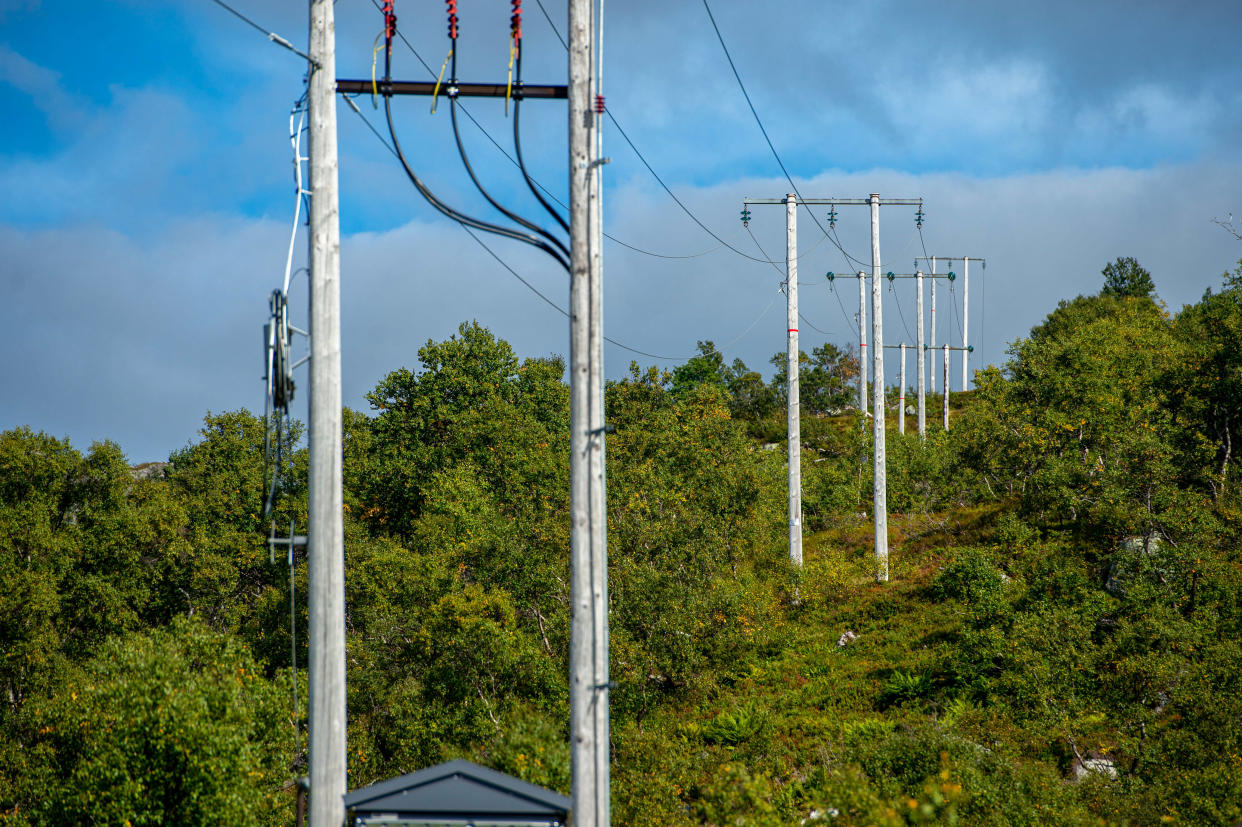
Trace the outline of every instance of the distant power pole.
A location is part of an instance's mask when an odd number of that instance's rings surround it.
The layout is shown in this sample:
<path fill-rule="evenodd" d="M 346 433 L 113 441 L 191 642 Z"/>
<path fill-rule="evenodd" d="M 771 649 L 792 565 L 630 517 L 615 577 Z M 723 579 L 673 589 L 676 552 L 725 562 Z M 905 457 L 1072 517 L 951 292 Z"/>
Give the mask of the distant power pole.
<path fill-rule="evenodd" d="M 864 271 L 859 271 L 857 275 L 859 283 L 859 310 L 858 314 L 859 332 L 859 415 L 866 416 L 868 409 L 867 387 L 868 383 L 867 345 L 866 278 Z"/>
<path fill-rule="evenodd" d="M 342 403 L 340 337 L 340 254 L 334 19 L 332 0 L 311 0 L 309 27 L 309 171 L 311 198 L 309 215 L 310 347 L 308 588 L 309 620 L 309 760 L 311 827 L 338 827 L 343 823 L 346 786 L 346 722 L 342 458 Z"/>
<path fill-rule="evenodd" d="M 969 372 L 968 366 L 969 348 L 968 344 L 969 322 L 969 260 L 968 256 L 963 263 L 963 288 L 962 305 L 963 309 L 962 330 L 961 384 L 960 390 L 964 391 L 968 390 Z"/>
<path fill-rule="evenodd" d="M 936 341 L 936 310 L 937 306 L 936 299 L 936 256 L 930 257 L 931 265 L 930 308 L 930 318 L 929 335 L 927 343 L 927 347 L 934 350 Z M 932 366 L 930 380 L 931 392 L 935 394 L 936 388 L 936 377 L 934 368 Z"/>
<path fill-rule="evenodd" d="M 900 355 L 899 384 L 899 417 L 898 422 L 900 435 L 905 433 L 906 401 L 906 343 L 903 341 L 899 346 Z"/>
<path fill-rule="evenodd" d="M 923 284 L 923 274 L 921 270 L 916 270 L 917 314 L 917 331 L 916 356 L 918 376 L 917 387 L 917 425 L 919 436 L 924 439 L 926 435 L 926 348 L 924 323 Z"/>
<path fill-rule="evenodd" d="M 950 346 L 946 343 L 943 347 L 943 428 L 946 432 L 949 430 L 949 356 Z"/>
<path fill-rule="evenodd" d="M 928 346 L 934 347 L 935 339 L 936 290 L 935 277 L 937 261 L 951 261 L 958 260 L 963 261 L 962 332 L 961 346 L 952 348 L 962 352 L 960 390 L 965 391 L 969 386 L 969 355 L 973 350 L 969 343 L 969 261 L 982 262 L 986 269 L 986 259 L 977 257 L 963 256 L 924 256 L 916 258 L 916 265 L 919 260 L 931 261 L 933 280 L 931 290 L 932 335 Z M 933 371 L 932 390 L 935 391 L 935 379 Z M 946 335 L 946 339 L 951 338 L 951 330 Z M 949 278 L 951 282 L 954 277 L 951 272 Z"/>
<path fill-rule="evenodd" d="M 887 582 L 889 578 L 886 488 L 885 402 L 884 398 L 883 327 L 880 244 L 879 239 L 879 208 L 881 203 L 879 195 L 872 193 L 868 199 L 871 209 L 872 277 L 873 416 L 873 519 L 877 582 Z"/>
<path fill-rule="evenodd" d="M 787 336 L 787 425 L 789 524 L 789 556 L 792 564 L 801 568 L 803 562 L 801 514 L 800 419 L 799 357 L 797 244 L 796 233 L 797 199 L 793 193 L 786 196 Z"/>

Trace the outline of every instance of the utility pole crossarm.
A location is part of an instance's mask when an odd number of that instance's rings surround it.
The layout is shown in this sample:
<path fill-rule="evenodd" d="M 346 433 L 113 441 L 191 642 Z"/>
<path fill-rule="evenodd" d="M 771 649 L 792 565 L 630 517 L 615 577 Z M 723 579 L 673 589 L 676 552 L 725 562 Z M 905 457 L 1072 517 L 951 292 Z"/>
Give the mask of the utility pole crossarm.
<path fill-rule="evenodd" d="M 867 206 L 872 203 L 870 199 L 860 198 L 829 198 L 825 199 L 809 198 L 794 199 L 797 205 L 820 206 L 857 205 Z M 900 198 L 890 199 L 885 198 L 878 201 L 880 206 L 893 206 L 900 205 L 921 207 L 923 203 L 922 198 L 912 199 L 904 199 Z M 786 203 L 784 199 L 744 198 L 743 205 L 782 205 Z"/>
<path fill-rule="evenodd" d="M 469 83 L 459 82 L 455 84 L 426 81 L 400 81 L 337 79 L 336 92 L 344 94 L 412 95 L 416 96 L 473 97 L 528 99 L 568 99 L 568 86 L 558 85 L 488 83 Z"/>

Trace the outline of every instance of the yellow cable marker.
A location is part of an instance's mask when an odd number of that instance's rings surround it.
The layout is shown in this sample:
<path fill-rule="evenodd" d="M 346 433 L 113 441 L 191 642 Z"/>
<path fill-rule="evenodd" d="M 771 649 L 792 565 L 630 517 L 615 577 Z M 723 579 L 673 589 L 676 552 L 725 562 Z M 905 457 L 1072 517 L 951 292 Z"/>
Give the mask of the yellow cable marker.
<path fill-rule="evenodd" d="M 377 68 L 377 58 L 380 39 L 384 35 L 377 35 L 373 49 L 372 70 L 372 101 L 374 109 L 378 109 L 377 96 L 377 80 L 376 76 Z"/>
<path fill-rule="evenodd" d="M 511 39 L 509 54 L 508 73 L 505 102 L 505 114 L 508 115 L 509 101 L 511 96 L 512 86 L 513 69 L 517 48 L 516 43 L 516 39 Z"/>
<path fill-rule="evenodd" d="M 433 90 L 431 110 L 431 114 L 435 114 L 438 98 L 438 91 L 441 85 L 444 73 L 453 54 L 453 49 L 450 48 L 441 69 L 435 86 Z"/>

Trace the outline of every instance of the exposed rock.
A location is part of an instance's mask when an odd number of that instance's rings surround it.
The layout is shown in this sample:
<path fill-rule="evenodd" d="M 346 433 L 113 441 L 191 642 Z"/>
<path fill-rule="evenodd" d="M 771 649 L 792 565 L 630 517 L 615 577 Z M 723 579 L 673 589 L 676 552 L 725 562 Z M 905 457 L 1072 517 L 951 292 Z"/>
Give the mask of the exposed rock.
<path fill-rule="evenodd" d="M 167 470 L 172 463 L 166 462 L 148 462 L 131 467 L 130 470 L 131 477 L 135 480 L 164 479 L 167 475 Z"/>
<path fill-rule="evenodd" d="M 835 818 L 839 816 L 839 810 L 833 807 L 829 807 L 824 810 L 812 809 L 807 817 L 802 819 L 800 823 L 804 825 L 811 823 L 823 821 L 829 818 Z"/>
<path fill-rule="evenodd" d="M 1119 549 L 1114 553 L 1108 567 L 1104 588 L 1110 595 L 1119 598 L 1125 598 L 1127 584 L 1140 577 L 1153 578 L 1163 584 L 1171 573 L 1167 565 L 1163 565 L 1163 545 L 1159 536 L 1154 532 L 1145 536 L 1130 535 L 1124 538 Z"/>
<path fill-rule="evenodd" d="M 1101 757 L 1089 757 L 1081 760 L 1076 758 L 1070 769 L 1070 780 L 1077 783 L 1094 774 L 1102 775 L 1114 780 L 1118 775 L 1115 763 L 1112 759 Z"/>

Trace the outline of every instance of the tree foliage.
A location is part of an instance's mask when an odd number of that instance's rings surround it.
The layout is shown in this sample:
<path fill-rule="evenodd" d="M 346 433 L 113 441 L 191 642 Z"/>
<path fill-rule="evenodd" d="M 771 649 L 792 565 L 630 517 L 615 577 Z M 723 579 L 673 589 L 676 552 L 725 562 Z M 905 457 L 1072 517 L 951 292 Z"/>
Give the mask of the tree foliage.
<path fill-rule="evenodd" d="M 1130 259 L 1116 261 L 1100 294 L 1065 301 L 1010 350 L 1007 364 L 979 372 L 974 393 L 954 396 L 954 428 L 888 437 L 891 584 L 875 585 L 870 575 L 871 446 L 852 404 L 855 355 L 826 344 L 802 355 L 805 568 L 791 571 L 785 553 L 784 354 L 770 381 L 701 341 L 698 355 L 668 372 L 636 365 L 606 388 L 609 584 L 614 817 L 626 825 L 943 824 L 1234 823 L 1242 795 L 1242 597 L 1234 441 L 1242 408 L 1242 266 L 1200 301 L 1171 315 L 1153 299 L 1149 275 Z M 80 452 L 66 442 L 26 428 L 0 433 L 0 823 L 285 824 L 291 816 L 294 779 L 306 772 L 303 715 L 291 708 L 293 681 L 305 682 L 306 563 L 272 556 L 259 513 L 265 475 L 262 421 L 245 411 L 208 414 L 198 437 L 153 473 L 138 473 L 111 442 Z M 349 780 L 351 788 L 460 756 L 566 792 L 569 785 L 567 662 L 570 632 L 568 391 L 560 358 L 522 359 L 477 322 L 418 351 L 419 368 L 389 372 L 369 395 L 370 412 L 344 412 Z M 275 519 L 280 531 L 306 526 L 306 452 L 296 449 L 282 471 Z M 1116 779 L 1083 767 L 1110 760 Z M 291 652 L 289 586 L 299 649 Z"/>

